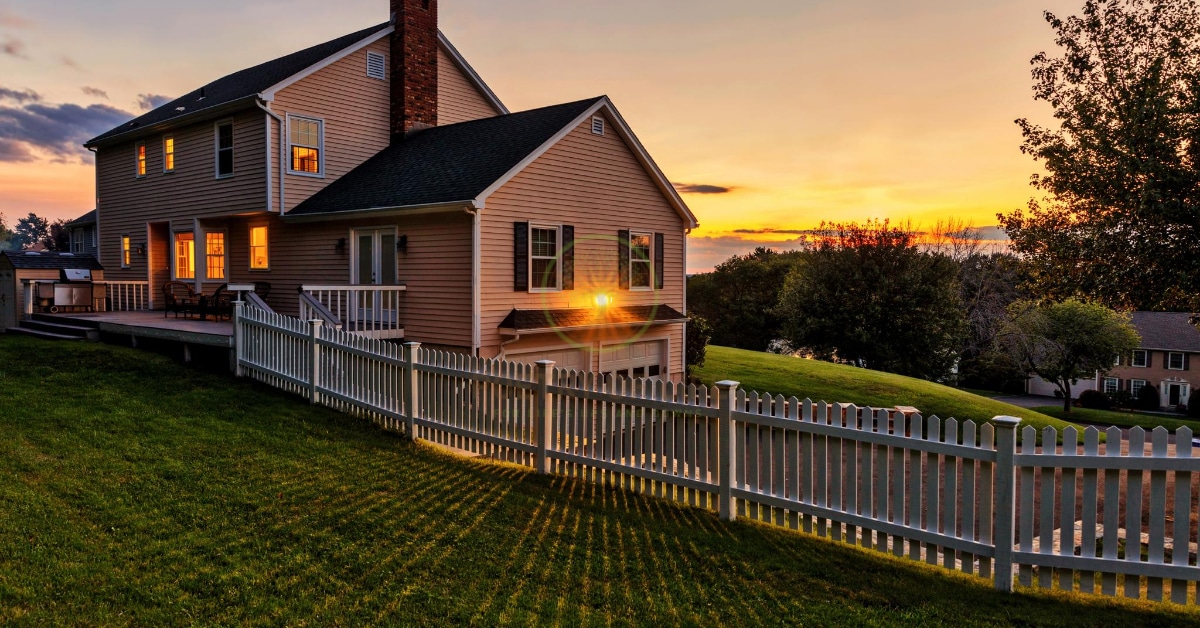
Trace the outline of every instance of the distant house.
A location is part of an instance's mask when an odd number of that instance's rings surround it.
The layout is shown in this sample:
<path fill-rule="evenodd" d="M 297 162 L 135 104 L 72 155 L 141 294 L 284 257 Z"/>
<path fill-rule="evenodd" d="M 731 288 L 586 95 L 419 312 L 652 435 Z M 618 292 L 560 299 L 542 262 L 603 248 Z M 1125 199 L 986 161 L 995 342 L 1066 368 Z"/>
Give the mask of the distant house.
<path fill-rule="evenodd" d="M 1171 408 L 1188 403 L 1192 391 L 1200 386 L 1200 361 L 1196 372 L 1191 370 L 1192 356 L 1200 356 L 1200 330 L 1189 322 L 1191 314 L 1183 312 L 1133 312 L 1132 317 L 1134 325 L 1142 339 L 1141 346 L 1130 355 L 1121 359 L 1120 364 L 1107 373 L 1099 375 L 1094 383 L 1095 388 L 1109 394 L 1124 390 L 1136 395 L 1143 386 L 1152 385 L 1159 391 L 1161 407 Z"/>
<path fill-rule="evenodd" d="M 323 319 L 357 331 L 370 326 L 377 338 L 412 340 L 457 353 L 527 362 L 553 358 L 561 367 L 636 377 L 681 378 L 684 370 L 686 234 L 699 223 L 606 96 L 512 114 L 437 27 L 438 0 L 378 0 L 381 18 L 389 7 L 393 19 L 220 78 L 87 142 L 97 153 L 99 256 L 111 281 L 143 282 L 158 308 L 165 283 L 186 282 L 197 292 L 212 293 L 224 284 L 259 284 L 270 288 L 265 304 L 286 315 Z"/>
<path fill-rule="evenodd" d="M 98 257 L 97 210 L 93 210 L 66 224 L 69 235 L 70 247 L 69 251 L 74 254 Z"/>

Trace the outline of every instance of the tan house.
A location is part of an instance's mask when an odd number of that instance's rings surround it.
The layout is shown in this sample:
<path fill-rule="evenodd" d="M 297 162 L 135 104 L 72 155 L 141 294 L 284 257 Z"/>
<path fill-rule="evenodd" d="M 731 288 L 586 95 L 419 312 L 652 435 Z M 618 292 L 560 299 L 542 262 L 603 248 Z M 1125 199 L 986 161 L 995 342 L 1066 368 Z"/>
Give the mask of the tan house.
<path fill-rule="evenodd" d="M 474 355 L 522 360 L 553 359 L 563 366 L 618 374 L 679 377 L 683 373 L 686 235 L 698 222 L 606 96 L 512 114 L 437 28 L 438 0 L 391 0 L 393 20 L 221 78 L 88 142 L 97 155 L 99 257 L 111 281 L 148 281 L 152 299 L 173 279 L 210 294 L 223 284 L 270 284 L 267 305 L 283 314 L 322 318 L 384 338 L 403 338 Z"/>
<path fill-rule="evenodd" d="M 1158 391 L 1162 408 L 1173 408 L 1187 404 L 1193 391 L 1200 387 L 1200 360 L 1197 371 L 1191 371 L 1192 356 L 1200 356 L 1200 330 L 1190 323 L 1191 314 L 1183 312 L 1133 312 L 1132 321 L 1141 338 L 1141 346 L 1107 373 L 1098 376 L 1095 385 L 1097 389 L 1110 394 L 1124 390 L 1136 395 L 1143 386 L 1153 385 Z"/>

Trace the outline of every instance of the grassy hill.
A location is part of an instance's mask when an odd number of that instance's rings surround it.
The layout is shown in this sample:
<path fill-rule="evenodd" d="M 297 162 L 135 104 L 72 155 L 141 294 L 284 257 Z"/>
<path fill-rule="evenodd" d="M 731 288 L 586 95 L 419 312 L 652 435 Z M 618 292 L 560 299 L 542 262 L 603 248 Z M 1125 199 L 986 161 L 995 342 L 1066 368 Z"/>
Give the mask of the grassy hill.
<path fill-rule="evenodd" d="M 935 383 L 887 373 L 816 361 L 710 345 L 705 366 L 695 373 L 706 383 L 728 379 L 739 381 L 744 389 L 835 403 L 839 402 L 876 407 L 911 406 L 918 408 L 924 415 L 980 422 L 1002 415 L 1018 417 L 1040 429 L 1048 424 L 1063 428 L 1071 424 L 1035 411 L 1022 408 Z"/>

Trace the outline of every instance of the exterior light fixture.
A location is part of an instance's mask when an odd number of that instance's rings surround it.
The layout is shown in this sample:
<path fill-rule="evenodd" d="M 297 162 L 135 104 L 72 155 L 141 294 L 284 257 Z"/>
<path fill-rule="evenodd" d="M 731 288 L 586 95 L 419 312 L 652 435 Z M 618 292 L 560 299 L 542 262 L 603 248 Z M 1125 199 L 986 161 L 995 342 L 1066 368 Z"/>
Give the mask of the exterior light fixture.
<path fill-rule="evenodd" d="M 400 235 L 396 243 L 396 248 L 397 252 L 403 253 L 407 252 L 408 239 L 407 235 Z"/>
<path fill-rule="evenodd" d="M 347 244 L 347 238 L 340 238 L 336 241 L 335 248 L 335 252 L 338 254 L 343 254 L 346 252 Z"/>
<path fill-rule="evenodd" d="M 613 304 L 613 298 L 606 294 L 598 294 L 595 298 L 595 303 L 596 307 L 603 310 Z"/>

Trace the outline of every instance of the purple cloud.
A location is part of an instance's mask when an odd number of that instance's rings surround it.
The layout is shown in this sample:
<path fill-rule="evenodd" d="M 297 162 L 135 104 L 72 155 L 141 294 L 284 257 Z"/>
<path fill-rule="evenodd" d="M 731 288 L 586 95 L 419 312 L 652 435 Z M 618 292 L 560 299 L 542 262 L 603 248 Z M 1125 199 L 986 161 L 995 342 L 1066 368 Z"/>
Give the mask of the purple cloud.
<path fill-rule="evenodd" d="M 87 86 L 80 88 L 84 94 L 91 96 L 105 99 L 109 99 L 108 93 L 104 90 L 98 88 Z"/>
<path fill-rule="evenodd" d="M 722 194 L 727 194 L 737 189 L 733 187 L 705 184 L 673 183 L 673 185 L 681 194 L 701 194 L 705 195 Z"/>
<path fill-rule="evenodd" d="M 0 45 L 0 52 L 15 57 L 23 59 L 29 59 L 24 53 L 25 44 L 21 41 L 11 37 L 7 37 Z"/>
<path fill-rule="evenodd" d="M 0 86 L 0 100 L 7 100 L 14 101 L 18 103 L 35 102 L 39 102 L 42 98 L 40 94 L 28 89 L 20 91 L 10 89 Z"/>
<path fill-rule="evenodd" d="M 24 93 L 0 87 L 0 93 L 17 102 L 15 106 L 0 105 L 0 162 L 14 162 L 33 161 L 39 153 L 58 163 L 87 162 L 90 153 L 81 146 L 87 140 L 132 118 L 132 114 L 108 105 L 97 104 L 86 106 L 68 103 L 64 104 L 42 103 L 35 93 L 27 92 L 24 100 L 12 95 Z"/>
<path fill-rule="evenodd" d="M 143 111 L 149 111 L 157 108 L 172 101 L 174 99 L 168 96 L 149 94 L 138 94 L 137 106 Z"/>

